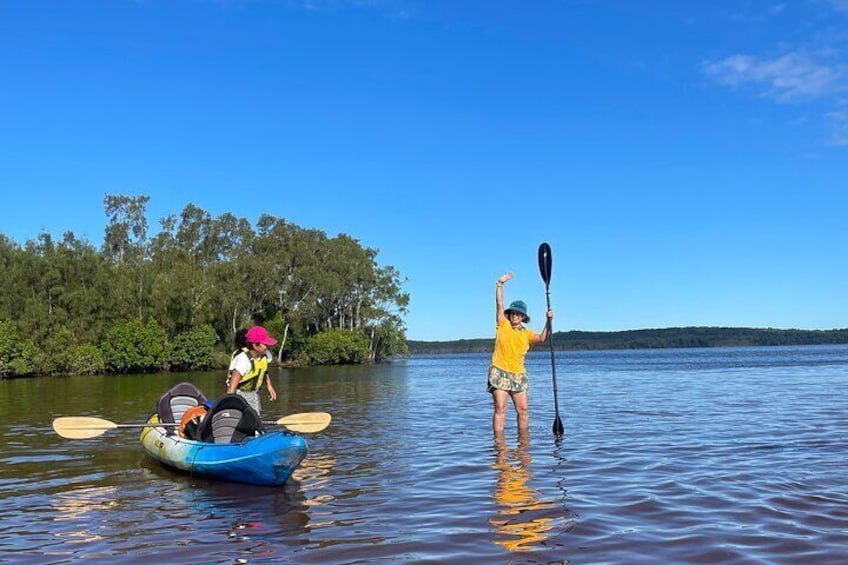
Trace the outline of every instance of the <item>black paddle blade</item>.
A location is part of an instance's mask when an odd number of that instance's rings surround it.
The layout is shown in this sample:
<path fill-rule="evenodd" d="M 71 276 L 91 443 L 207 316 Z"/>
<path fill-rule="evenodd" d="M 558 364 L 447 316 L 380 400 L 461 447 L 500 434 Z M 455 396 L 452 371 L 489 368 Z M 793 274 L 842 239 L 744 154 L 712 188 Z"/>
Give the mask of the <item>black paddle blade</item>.
<path fill-rule="evenodd" d="M 558 437 L 564 435 L 564 427 L 561 420 L 559 416 L 557 415 L 553 424 L 553 434 Z"/>
<path fill-rule="evenodd" d="M 546 285 L 550 284 L 552 264 L 551 248 L 548 243 L 544 242 L 539 246 L 538 253 L 538 262 L 541 276 Z"/>

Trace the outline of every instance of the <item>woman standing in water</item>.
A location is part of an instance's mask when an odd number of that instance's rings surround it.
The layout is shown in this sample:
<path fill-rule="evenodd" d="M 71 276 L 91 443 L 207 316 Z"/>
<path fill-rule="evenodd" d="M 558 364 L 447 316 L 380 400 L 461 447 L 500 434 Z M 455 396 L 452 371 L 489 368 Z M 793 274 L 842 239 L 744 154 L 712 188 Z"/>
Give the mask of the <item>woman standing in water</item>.
<path fill-rule="evenodd" d="M 524 364 L 525 356 L 531 345 L 547 341 L 553 310 L 547 310 L 547 322 L 541 333 L 537 334 L 522 324 L 530 322 L 525 302 L 519 300 L 513 301 L 507 309 L 503 308 L 503 288 L 505 283 L 513 278 L 513 274 L 509 272 L 501 276 L 496 283 L 496 317 L 497 325 L 495 346 L 488 374 L 488 391 L 492 394 L 494 411 L 492 421 L 493 431 L 497 434 L 503 433 L 508 398 L 511 397 L 517 414 L 517 422 L 519 434 L 527 433 L 529 426 L 528 397 L 529 382 Z"/>

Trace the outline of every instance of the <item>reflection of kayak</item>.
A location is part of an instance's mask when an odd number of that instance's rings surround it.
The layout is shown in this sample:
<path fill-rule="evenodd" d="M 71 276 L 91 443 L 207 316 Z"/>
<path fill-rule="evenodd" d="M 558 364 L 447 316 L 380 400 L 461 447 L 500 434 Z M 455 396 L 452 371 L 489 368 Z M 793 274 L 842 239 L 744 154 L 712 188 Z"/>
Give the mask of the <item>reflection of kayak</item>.
<path fill-rule="evenodd" d="M 176 431 L 174 425 L 190 407 L 203 405 L 207 398 L 191 383 L 180 383 L 165 393 L 158 403 L 157 410 L 147 421 L 153 426 L 143 428 L 140 440 L 145 451 L 154 458 L 169 466 L 196 474 L 229 481 L 272 486 L 284 484 L 308 453 L 308 447 L 305 438 L 291 432 L 282 430 L 265 433 L 258 415 L 241 396 L 231 394 L 219 399 L 206 414 L 197 431 L 196 439 L 181 437 Z M 168 426 L 155 426 L 165 422 Z"/>
<path fill-rule="evenodd" d="M 283 485 L 307 454 L 307 442 L 303 437 L 286 431 L 274 431 L 237 443 L 212 443 L 182 438 L 177 435 L 167 435 L 167 427 L 145 427 L 141 435 L 141 443 L 147 453 L 166 465 L 196 474 L 224 480 L 260 485 Z M 158 415 L 153 415 L 148 422 L 159 423 Z"/>

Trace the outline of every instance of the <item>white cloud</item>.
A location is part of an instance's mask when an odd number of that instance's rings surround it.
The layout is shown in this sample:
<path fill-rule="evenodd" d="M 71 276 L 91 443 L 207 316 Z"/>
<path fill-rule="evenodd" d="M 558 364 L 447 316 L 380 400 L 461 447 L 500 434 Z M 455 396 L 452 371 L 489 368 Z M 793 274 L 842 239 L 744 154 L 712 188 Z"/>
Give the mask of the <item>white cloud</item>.
<path fill-rule="evenodd" d="M 811 56 L 802 52 L 792 52 L 773 59 L 759 59 L 750 55 L 736 54 L 720 60 L 704 62 L 703 67 L 707 75 L 720 83 L 732 86 L 742 86 L 749 85 L 759 89 L 761 94 L 782 102 L 791 102 L 811 100 L 838 92 L 844 88 L 845 69 L 836 65 L 830 65 L 815 61 Z"/>
<path fill-rule="evenodd" d="M 825 115 L 827 119 L 830 132 L 827 142 L 829 145 L 842 146 L 848 146 L 848 110 L 839 109 Z"/>
<path fill-rule="evenodd" d="M 825 143 L 834 146 L 848 146 L 848 99 L 843 97 L 848 90 L 848 33 L 845 26 L 845 18 L 848 14 L 848 0 L 814 0 L 807 7 L 824 8 L 814 10 L 807 25 L 798 27 L 804 33 L 794 35 L 791 42 L 781 42 L 775 47 L 781 56 L 764 57 L 754 54 L 738 53 L 717 59 L 702 61 L 701 68 L 704 74 L 717 83 L 783 104 L 792 103 L 809 108 L 831 108 L 821 114 L 818 125 L 825 128 Z M 769 9 L 770 16 L 776 18 L 789 14 L 790 10 L 797 12 L 798 5 L 777 0 Z M 789 126 L 797 127 L 807 122 L 807 115 L 785 121 Z"/>

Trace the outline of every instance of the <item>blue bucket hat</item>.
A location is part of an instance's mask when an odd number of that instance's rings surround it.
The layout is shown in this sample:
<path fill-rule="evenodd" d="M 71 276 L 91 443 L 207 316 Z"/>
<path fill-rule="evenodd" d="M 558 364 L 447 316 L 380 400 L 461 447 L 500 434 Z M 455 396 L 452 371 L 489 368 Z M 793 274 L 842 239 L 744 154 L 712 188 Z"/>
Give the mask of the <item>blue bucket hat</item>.
<path fill-rule="evenodd" d="M 504 312 L 505 315 L 508 316 L 510 311 L 514 311 L 519 313 L 523 315 L 523 322 L 527 323 L 531 320 L 527 313 L 527 308 L 526 303 L 520 300 L 517 300 L 512 302 L 509 306 Z"/>

